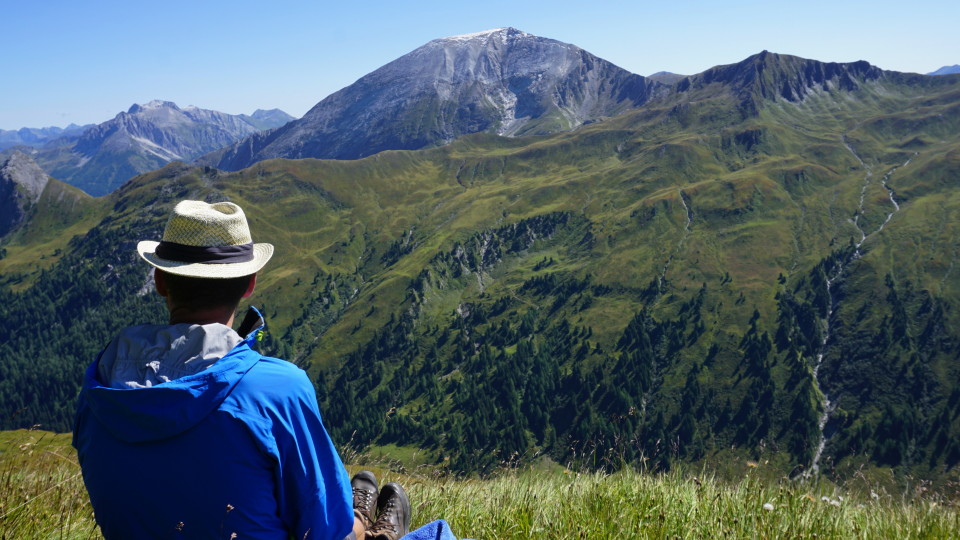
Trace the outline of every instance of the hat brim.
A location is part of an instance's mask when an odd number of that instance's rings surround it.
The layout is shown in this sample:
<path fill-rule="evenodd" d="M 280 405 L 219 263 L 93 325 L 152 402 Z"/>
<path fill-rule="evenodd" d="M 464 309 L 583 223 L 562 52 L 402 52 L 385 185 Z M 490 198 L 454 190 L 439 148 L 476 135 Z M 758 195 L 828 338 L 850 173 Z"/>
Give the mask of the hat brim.
<path fill-rule="evenodd" d="M 237 263 L 212 264 L 206 263 L 189 263 L 162 259 L 155 254 L 159 241 L 139 241 L 137 248 L 138 254 L 149 264 L 166 272 L 172 274 L 190 277 L 218 279 L 227 279 L 250 275 L 259 271 L 272 257 L 274 250 L 274 246 L 268 243 L 254 243 L 253 248 L 253 260 Z"/>

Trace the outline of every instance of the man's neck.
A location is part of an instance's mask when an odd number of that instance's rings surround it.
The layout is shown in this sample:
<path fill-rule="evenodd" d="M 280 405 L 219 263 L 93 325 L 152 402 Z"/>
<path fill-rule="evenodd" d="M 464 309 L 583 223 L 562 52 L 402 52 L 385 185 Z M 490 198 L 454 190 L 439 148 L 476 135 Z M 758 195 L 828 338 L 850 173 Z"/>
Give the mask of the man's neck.
<path fill-rule="evenodd" d="M 172 308 L 170 312 L 169 324 L 192 324 L 201 325 L 219 323 L 227 326 L 232 327 L 234 320 L 234 309 L 214 308 L 203 310 L 190 310 L 182 308 Z"/>

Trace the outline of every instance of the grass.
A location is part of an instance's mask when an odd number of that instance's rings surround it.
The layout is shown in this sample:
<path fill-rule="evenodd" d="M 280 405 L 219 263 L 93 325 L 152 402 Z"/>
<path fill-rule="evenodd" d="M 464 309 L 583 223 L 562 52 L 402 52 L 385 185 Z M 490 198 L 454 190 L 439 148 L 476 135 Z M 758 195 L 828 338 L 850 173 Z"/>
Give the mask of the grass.
<path fill-rule="evenodd" d="M 877 491 L 842 491 L 828 483 L 808 483 L 772 478 L 762 464 L 750 464 L 739 481 L 722 481 L 702 472 L 677 471 L 667 474 L 645 474 L 630 470 L 612 474 L 574 472 L 561 467 L 510 469 L 488 479 L 451 477 L 424 466 L 402 473 L 367 464 L 348 466 L 352 474 L 364 466 L 373 469 L 382 483 L 395 480 L 405 486 L 413 506 L 412 526 L 417 527 L 442 517 L 458 536 L 481 539 L 540 538 L 941 538 L 960 537 L 960 517 L 955 502 L 915 489 L 892 495 L 878 487 Z M 0 432 L 0 538 L 99 538 L 68 434 L 22 431 Z"/>
<path fill-rule="evenodd" d="M 616 475 L 538 472 L 510 473 L 490 480 L 446 480 L 412 483 L 410 493 L 417 511 L 417 524 L 442 515 L 459 534 L 480 538 L 811 538 L 949 538 L 959 534 L 956 509 L 928 501 L 861 500 L 841 495 L 818 495 L 816 488 L 787 481 L 779 485 L 767 483 L 754 475 L 732 484 L 680 473 L 656 476 L 624 471 Z"/>
<path fill-rule="evenodd" d="M 0 538 L 7 539 L 76 538 L 100 538 L 99 532 L 95 527 L 92 510 L 82 480 L 76 454 L 70 444 L 71 434 L 53 434 L 48 432 L 19 430 L 0 433 Z"/>

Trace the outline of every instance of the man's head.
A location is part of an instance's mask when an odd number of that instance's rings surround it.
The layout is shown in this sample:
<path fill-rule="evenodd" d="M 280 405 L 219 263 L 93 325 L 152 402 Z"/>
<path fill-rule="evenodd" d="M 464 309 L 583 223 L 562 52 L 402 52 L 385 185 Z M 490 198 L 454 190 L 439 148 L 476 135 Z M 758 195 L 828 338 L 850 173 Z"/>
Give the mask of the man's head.
<path fill-rule="evenodd" d="M 234 203 L 224 202 L 210 204 L 200 201 L 187 201 L 177 204 L 164 232 L 162 241 L 141 241 L 138 245 L 138 252 L 143 259 L 156 268 L 155 277 L 158 292 L 166 298 L 171 311 L 171 319 L 175 319 L 174 309 L 186 313 L 201 313 L 212 309 L 223 310 L 229 308 L 231 316 L 241 298 L 252 293 L 256 274 L 273 255 L 273 246 L 265 243 L 253 243 L 245 216 L 241 208 Z"/>
<path fill-rule="evenodd" d="M 168 273 L 156 268 L 154 276 L 158 293 L 167 299 L 170 310 L 184 310 L 195 313 L 211 308 L 220 308 L 234 312 L 242 298 L 248 297 L 252 294 L 256 280 L 256 274 L 226 279 L 197 278 Z"/>

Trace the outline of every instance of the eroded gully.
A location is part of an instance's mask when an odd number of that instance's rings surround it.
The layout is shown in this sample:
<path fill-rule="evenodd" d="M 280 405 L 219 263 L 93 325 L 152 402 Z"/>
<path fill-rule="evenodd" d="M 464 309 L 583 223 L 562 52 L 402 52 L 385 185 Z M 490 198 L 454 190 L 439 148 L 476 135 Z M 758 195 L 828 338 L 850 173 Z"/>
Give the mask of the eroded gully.
<path fill-rule="evenodd" d="M 844 136 L 843 141 L 846 148 L 857 160 L 866 172 L 856 213 L 850 221 L 860 234 L 860 238 L 856 243 L 853 252 L 840 259 L 833 270 L 826 278 L 829 302 L 827 312 L 825 330 L 813 370 L 814 383 L 822 397 L 823 410 L 818 422 L 820 438 L 810 466 L 802 475 L 804 479 L 814 477 L 819 473 L 819 466 L 828 437 L 825 430 L 836 405 L 823 389 L 819 374 L 823 359 L 826 353 L 831 335 L 833 313 L 837 307 L 834 297 L 834 287 L 843 277 L 844 269 L 852 262 L 862 256 L 861 247 L 871 237 L 880 233 L 900 209 L 900 205 L 895 198 L 894 190 L 888 186 L 888 182 L 891 176 L 898 168 L 908 166 L 912 157 L 899 167 L 894 167 L 885 173 L 880 182 L 887 194 L 893 209 L 886 216 L 884 220 L 874 231 L 867 233 L 860 221 L 865 212 L 864 208 L 867 191 L 873 180 L 872 166 L 866 163 L 847 140 Z"/>

